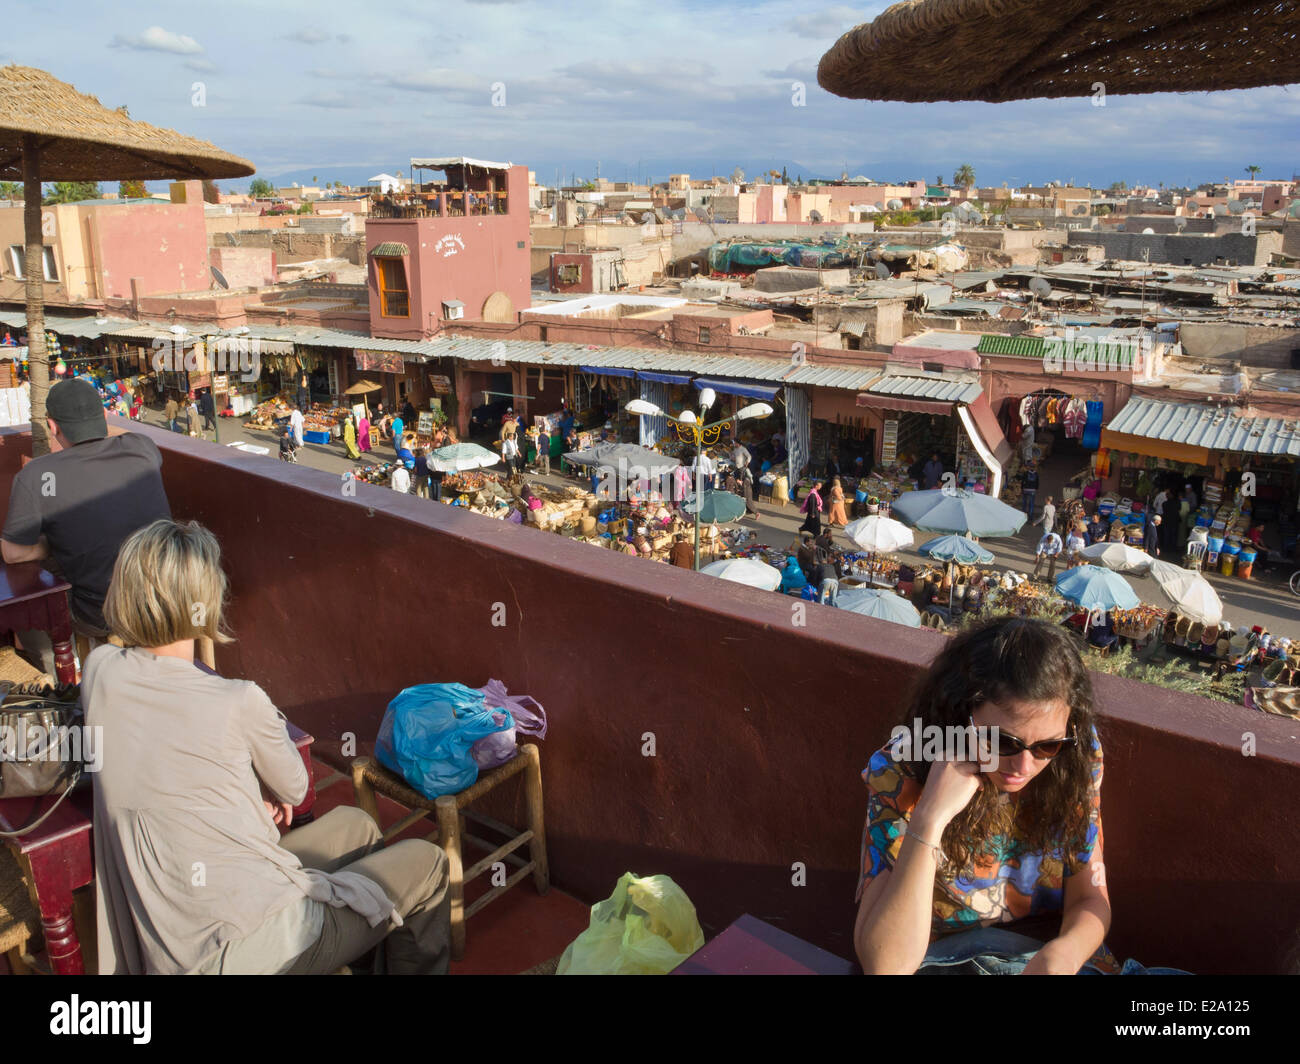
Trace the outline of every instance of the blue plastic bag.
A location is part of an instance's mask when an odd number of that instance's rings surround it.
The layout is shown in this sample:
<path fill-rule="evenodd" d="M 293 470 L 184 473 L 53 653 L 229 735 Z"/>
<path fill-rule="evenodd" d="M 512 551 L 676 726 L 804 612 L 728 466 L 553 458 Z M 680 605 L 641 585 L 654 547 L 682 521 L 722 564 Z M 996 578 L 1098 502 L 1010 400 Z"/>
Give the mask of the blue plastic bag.
<path fill-rule="evenodd" d="M 461 792 L 477 780 L 479 767 L 470 750 L 474 743 L 488 735 L 514 728 L 515 721 L 507 708 L 488 708 L 483 692 L 458 683 L 417 685 L 403 690 L 387 707 L 376 742 L 376 756 L 382 765 L 399 773 L 414 787 L 429 798 Z"/>

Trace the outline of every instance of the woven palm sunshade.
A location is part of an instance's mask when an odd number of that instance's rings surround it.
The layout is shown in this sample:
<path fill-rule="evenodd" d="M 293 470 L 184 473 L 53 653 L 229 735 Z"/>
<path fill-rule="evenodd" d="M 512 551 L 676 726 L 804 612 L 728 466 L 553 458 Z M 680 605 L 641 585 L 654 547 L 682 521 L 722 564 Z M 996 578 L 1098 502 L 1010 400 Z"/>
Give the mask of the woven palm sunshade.
<path fill-rule="evenodd" d="M 891 6 L 873 21 L 846 32 L 819 62 L 818 83 L 828 91 L 849 98 L 904 101 L 977 100 L 992 102 L 1041 97 L 1094 96 L 1100 82 L 1106 94 L 1233 89 L 1300 82 L 1300 5 L 1292 0 L 958 0 L 909 0 Z"/>
<path fill-rule="evenodd" d="M 230 178 L 251 175 L 255 168 L 246 160 L 223 151 L 208 142 L 129 118 L 122 111 L 106 108 L 93 96 L 82 94 L 72 86 L 37 68 L 9 65 L 0 68 L 0 179 L 22 179 L 23 135 L 35 135 L 40 141 L 40 178 L 44 181 L 84 181 Z"/>
<path fill-rule="evenodd" d="M 31 394 L 32 455 L 37 458 L 50 450 L 45 401 L 50 379 L 44 327 L 43 240 L 41 221 L 41 182 L 46 181 L 80 181 L 232 178 L 254 174 L 254 167 L 246 160 L 222 151 L 208 142 L 130 119 L 124 110 L 112 110 L 42 70 L 14 65 L 0 67 L 0 179 L 17 178 L 24 182 L 25 283 Z"/>

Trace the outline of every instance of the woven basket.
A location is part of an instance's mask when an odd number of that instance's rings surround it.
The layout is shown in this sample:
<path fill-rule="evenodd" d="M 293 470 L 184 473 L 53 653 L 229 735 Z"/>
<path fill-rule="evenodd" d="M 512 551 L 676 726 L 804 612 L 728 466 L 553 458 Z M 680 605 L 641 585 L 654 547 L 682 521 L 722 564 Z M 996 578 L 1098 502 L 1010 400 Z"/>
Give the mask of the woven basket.
<path fill-rule="evenodd" d="M 0 682 L 10 683 L 15 688 L 35 689 L 40 688 L 52 688 L 56 686 L 53 678 L 32 666 L 20 657 L 12 646 L 0 647 Z"/>

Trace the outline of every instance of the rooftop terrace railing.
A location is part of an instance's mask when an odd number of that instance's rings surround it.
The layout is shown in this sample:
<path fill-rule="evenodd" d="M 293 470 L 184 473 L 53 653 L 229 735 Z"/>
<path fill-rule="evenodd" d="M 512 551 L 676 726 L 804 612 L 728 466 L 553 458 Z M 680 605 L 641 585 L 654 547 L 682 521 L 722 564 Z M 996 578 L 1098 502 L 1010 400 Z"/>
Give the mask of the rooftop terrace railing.
<path fill-rule="evenodd" d="M 217 650 L 219 671 L 259 682 L 289 718 L 324 742 L 374 738 L 385 704 L 403 687 L 422 682 L 499 680 L 545 704 L 551 725 L 541 749 L 552 881 L 588 900 L 606 897 L 621 873 L 668 873 L 687 890 L 710 936 L 745 911 L 849 958 L 865 793 L 859 774 L 871 752 L 884 744 L 908 685 L 941 644 L 942 636 L 810 606 L 801 627 L 788 600 L 363 484 L 349 498 L 337 476 L 140 426 L 164 450 L 164 475 L 174 514 L 203 522 L 220 536 L 233 591 L 229 619 L 239 641 Z M 1108 879 L 1115 916 L 1109 941 L 1119 955 L 1200 972 L 1281 971 L 1300 927 L 1300 747 L 1294 722 L 1098 674 L 1101 736 L 1106 756 L 1103 807 Z M 0 500 L 31 441 L 7 429 L 0 439 Z"/>

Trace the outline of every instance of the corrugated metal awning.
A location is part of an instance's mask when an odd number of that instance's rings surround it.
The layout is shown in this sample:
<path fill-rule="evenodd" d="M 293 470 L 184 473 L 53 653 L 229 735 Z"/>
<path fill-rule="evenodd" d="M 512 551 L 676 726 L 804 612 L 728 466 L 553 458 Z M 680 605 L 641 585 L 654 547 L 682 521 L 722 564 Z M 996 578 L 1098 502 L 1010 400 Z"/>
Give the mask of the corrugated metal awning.
<path fill-rule="evenodd" d="M 982 387 L 977 379 L 936 374 L 926 375 L 887 374 L 871 386 L 868 394 L 874 397 L 893 396 L 909 399 L 949 404 L 969 404 L 982 394 Z"/>
<path fill-rule="evenodd" d="M 1182 461 L 1194 461 L 1198 464 L 1209 464 L 1209 452 L 1218 451 L 1266 456 L 1300 457 L 1300 419 L 1243 416 L 1234 409 L 1191 403 L 1176 403 L 1144 398 L 1132 398 L 1103 430 L 1101 446 Z"/>
<path fill-rule="evenodd" d="M 402 242 L 388 241 L 376 245 L 368 254 L 372 257 L 400 257 L 409 256 L 410 252 L 409 246 Z"/>
<path fill-rule="evenodd" d="M 688 375 L 663 373 L 643 371 L 638 371 L 636 375 L 639 380 L 675 385 L 690 385 L 692 378 Z"/>

